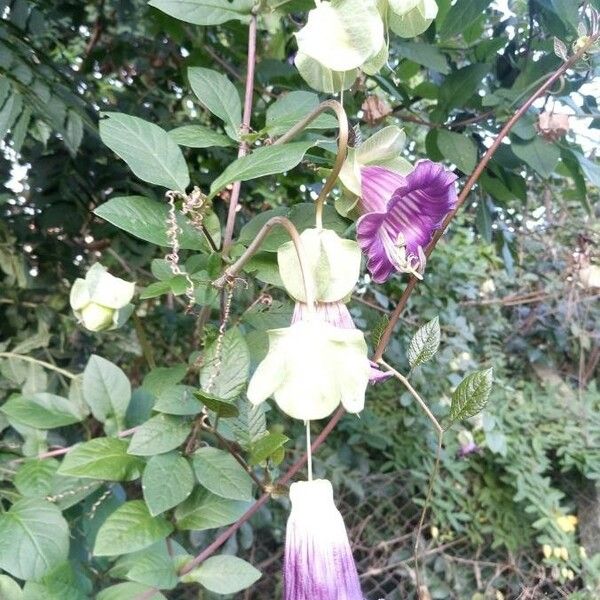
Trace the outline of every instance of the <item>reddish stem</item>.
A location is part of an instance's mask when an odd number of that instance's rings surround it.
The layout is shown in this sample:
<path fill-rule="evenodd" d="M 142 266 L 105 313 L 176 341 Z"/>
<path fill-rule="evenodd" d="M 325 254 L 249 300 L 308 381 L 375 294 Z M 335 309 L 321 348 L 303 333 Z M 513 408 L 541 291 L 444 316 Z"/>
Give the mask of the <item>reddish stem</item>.
<path fill-rule="evenodd" d="M 441 226 L 436 232 L 425 250 L 425 255 L 429 257 L 450 223 L 464 204 L 469 194 L 507 135 L 508 135 L 514 126 L 529 109 L 537 99 L 547 92 L 564 74 L 567 70 L 580 60 L 585 51 L 580 50 L 560 67 L 519 109 L 506 123 L 491 146 L 486 152 L 465 184 L 458 198 L 456 206 L 452 212 L 448 214 Z M 394 329 L 418 281 L 415 277 L 411 276 L 391 316 L 388 324 L 381 337 L 373 358 L 376 363 L 381 359 L 390 340 Z"/>
<path fill-rule="evenodd" d="M 247 67 L 244 104 L 241 131 L 242 138 L 249 133 L 252 110 L 252 103 L 254 91 L 254 79 L 256 60 L 257 24 L 257 18 L 256 14 L 252 14 L 249 29 L 248 50 Z M 241 188 L 241 182 L 237 181 L 233 183 L 225 231 L 223 241 L 223 254 L 227 255 L 232 243 L 234 229 Z M 238 158 L 246 155 L 249 149 L 248 144 L 243 138 L 239 147 Z"/>

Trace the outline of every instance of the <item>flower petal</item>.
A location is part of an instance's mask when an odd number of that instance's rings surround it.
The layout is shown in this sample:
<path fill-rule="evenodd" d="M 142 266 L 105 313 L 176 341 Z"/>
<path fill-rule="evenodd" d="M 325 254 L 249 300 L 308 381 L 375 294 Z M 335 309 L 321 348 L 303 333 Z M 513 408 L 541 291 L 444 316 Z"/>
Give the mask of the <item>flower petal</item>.
<path fill-rule="evenodd" d="M 333 492 L 330 482 L 326 480 L 313 480 L 315 481 L 293 483 L 290 489 L 292 509 L 287 526 L 284 574 L 285 584 L 284 600 L 364 600 L 357 572 L 343 519 L 333 501 Z"/>
<path fill-rule="evenodd" d="M 405 184 L 406 178 L 398 173 L 384 167 L 376 166 L 368 166 L 361 169 L 361 189 L 362 193 L 361 206 L 363 213 L 380 212 L 386 210 L 388 204 L 396 190 L 400 187 Z"/>
<path fill-rule="evenodd" d="M 363 252 L 367 257 L 367 267 L 371 274 L 373 281 L 377 283 L 383 283 L 394 273 L 396 269 L 385 248 L 384 241 L 381 234 L 384 236 L 388 235 L 384 227 L 386 217 L 386 213 L 374 212 L 361 216 L 357 222 L 357 241 Z"/>
<path fill-rule="evenodd" d="M 456 188 L 454 184 L 457 178 L 455 174 L 445 168 L 440 164 L 427 160 L 418 162 L 415 168 L 405 179 L 405 183 L 397 189 L 388 205 L 385 226 L 391 239 L 395 241 L 400 233 L 404 236 L 408 251 L 413 254 L 417 254 L 419 246 L 424 247 L 432 239 L 433 233 L 441 224 L 446 215 L 455 207 L 457 199 Z"/>

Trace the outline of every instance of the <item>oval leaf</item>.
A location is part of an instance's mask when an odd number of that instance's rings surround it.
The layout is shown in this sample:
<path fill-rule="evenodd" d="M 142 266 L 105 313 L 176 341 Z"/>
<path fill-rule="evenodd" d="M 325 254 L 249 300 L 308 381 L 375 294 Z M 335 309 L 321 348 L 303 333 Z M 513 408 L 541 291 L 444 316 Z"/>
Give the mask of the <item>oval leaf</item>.
<path fill-rule="evenodd" d="M 100 137 L 105 144 L 126 162 L 136 176 L 147 182 L 162 186 L 168 189 L 184 191 L 190 182 L 188 169 L 181 151 L 176 142 L 169 136 L 167 132 L 158 126 L 139 118 L 121 113 L 105 113 L 106 119 L 101 120 L 99 124 Z"/>
<path fill-rule="evenodd" d="M 492 389 L 493 373 L 492 367 L 488 369 L 474 372 L 465 377 L 457 387 L 452 396 L 449 418 L 451 424 L 457 421 L 469 418 L 480 412 L 486 404 Z"/>
<path fill-rule="evenodd" d="M 94 550 L 94 556 L 112 556 L 129 553 L 141 550 L 166 537 L 173 530 L 173 526 L 165 519 L 151 516 L 143 500 L 136 500 L 125 503 L 109 516 L 100 528 L 97 535 Z"/>

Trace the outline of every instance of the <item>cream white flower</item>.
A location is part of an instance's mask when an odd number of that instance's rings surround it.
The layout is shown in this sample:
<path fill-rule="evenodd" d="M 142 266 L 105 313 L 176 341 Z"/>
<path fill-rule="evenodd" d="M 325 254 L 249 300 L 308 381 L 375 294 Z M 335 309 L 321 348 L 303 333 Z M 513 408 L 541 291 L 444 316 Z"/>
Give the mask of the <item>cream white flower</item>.
<path fill-rule="evenodd" d="M 97 332 L 117 328 L 125 322 L 133 310 L 133 305 L 129 303 L 133 297 L 135 284 L 113 276 L 101 264 L 97 263 L 87 271 L 85 279 L 77 278 L 73 285 L 70 294 L 70 305 L 75 315 L 87 330 Z"/>
<path fill-rule="evenodd" d="M 343 329 L 335 327 L 316 318 L 295 322 L 289 327 L 268 331 L 269 341 L 269 352 L 257 368 L 250 382 L 247 393 L 249 401 L 256 405 L 273 396 L 280 409 L 291 417 L 305 421 L 321 419 L 331 415 L 341 402 L 349 413 L 358 413 L 363 409 L 366 389 L 370 375 L 370 366 L 367 357 L 367 346 L 362 332 L 357 329 Z"/>

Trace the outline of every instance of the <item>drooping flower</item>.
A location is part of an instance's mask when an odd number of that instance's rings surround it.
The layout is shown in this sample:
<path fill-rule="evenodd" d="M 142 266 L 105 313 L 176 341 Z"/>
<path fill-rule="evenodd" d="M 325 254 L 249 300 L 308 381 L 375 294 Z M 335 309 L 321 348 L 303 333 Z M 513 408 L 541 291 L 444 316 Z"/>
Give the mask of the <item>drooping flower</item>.
<path fill-rule="evenodd" d="M 316 319 L 321 320 L 335 327 L 343 329 L 356 329 L 356 326 L 346 305 L 341 302 L 333 302 L 329 303 L 316 303 L 315 309 L 316 311 Z M 365 360 L 368 360 L 370 371 L 369 380 L 370 383 L 378 383 L 386 380 L 393 376 L 392 373 L 381 371 L 377 363 L 369 360 L 365 356 Z M 306 304 L 301 302 L 297 302 L 294 311 L 292 319 L 292 323 L 298 322 L 308 318 L 308 308 Z"/>
<path fill-rule="evenodd" d="M 75 315 L 85 328 L 94 332 L 98 332 L 119 327 L 126 321 L 133 311 L 133 306 L 130 302 L 134 294 L 135 284 L 111 275 L 101 263 L 95 263 L 87 273 L 85 279 L 77 278 L 73 285 L 70 294 L 70 304 Z"/>
<path fill-rule="evenodd" d="M 327 418 L 341 403 L 349 413 L 358 413 L 363 409 L 366 389 L 369 380 L 370 368 L 367 358 L 367 346 L 362 332 L 357 329 L 345 329 L 333 326 L 314 316 L 294 323 L 290 327 L 268 330 L 269 344 L 268 354 L 258 366 L 248 386 L 247 396 L 250 402 L 256 405 L 273 396 L 280 409 L 291 417 L 305 421 Z"/>
<path fill-rule="evenodd" d="M 329 480 L 313 480 L 313 481 L 293 483 L 289 490 L 292 508 L 287 525 L 284 572 L 285 600 L 363 600 L 362 591 L 343 519 L 333 502 L 333 490 Z"/>
<path fill-rule="evenodd" d="M 388 49 L 384 34 L 384 25 L 375 0 L 334 0 L 318 2 L 316 7 L 308 13 L 307 23 L 296 35 L 298 47 L 295 63 L 301 75 L 310 86 L 317 90 L 330 93 L 338 92 L 351 86 L 359 75 L 359 68 L 370 74 L 377 73 L 388 59 Z"/>
<path fill-rule="evenodd" d="M 426 259 L 423 250 L 448 213 L 456 206 L 457 197 L 455 183 L 457 177 L 441 165 L 428 160 L 419 162 L 411 173 L 404 176 L 383 167 L 366 167 L 361 170 L 362 179 L 361 216 L 357 223 L 357 241 L 367 257 L 367 266 L 375 282 L 383 283 L 396 271 L 410 273 L 419 277 L 424 270 Z"/>

